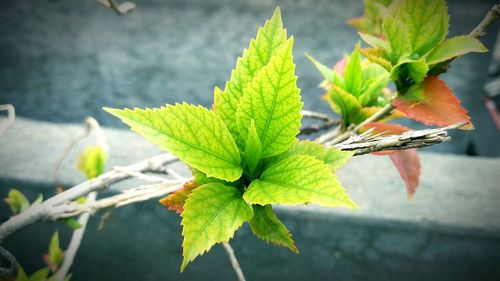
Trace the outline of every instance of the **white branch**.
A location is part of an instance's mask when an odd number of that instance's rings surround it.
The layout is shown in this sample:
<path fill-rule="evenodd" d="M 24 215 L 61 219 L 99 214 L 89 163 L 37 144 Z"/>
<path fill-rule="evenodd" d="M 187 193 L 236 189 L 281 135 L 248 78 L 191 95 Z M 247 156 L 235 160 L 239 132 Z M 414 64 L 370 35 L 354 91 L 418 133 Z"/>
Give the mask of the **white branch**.
<path fill-rule="evenodd" d="M 68 274 L 77 252 L 80 246 L 90 215 L 89 213 L 84 213 L 79 217 L 78 222 L 81 227 L 73 232 L 71 240 L 67 250 L 65 251 L 64 256 L 63 262 L 56 274 L 56 281 L 63 281 Z M 90 192 L 87 197 L 86 203 L 91 203 L 95 201 L 97 194 L 96 192 Z"/>
<path fill-rule="evenodd" d="M 7 237 L 18 230 L 38 221 L 48 219 L 51 212 L 51 209 L 58 205 L 63 204 L 76 199 L 93 191 L 99 191 L 105 189 L 111 184 L 131 177 L 125 173 L 113 170 L 99 176 L 99 177 L 83 182 L 73 187 L 50 198 L 39 205 L 33 206 L 21 213 L 11 218 L 0 225 L 0 243 Z M 141 161 L 124 168 L 140 172 L 158 169 L 163 166 L 179 160 L 170 154 L 162 154 Z"/>
<path fill-rule="evenodd" d="M 225 250 L 228 255 L 232 266 L 237 276 L 239 281 L 246 281 L 242 270 L 232 248 L 229 243 L 222 243 L 223 246 Z"/>
<path fill-rule="evenodd" d="M 191 178 L 184 178 L 184 179 L 175 183 L 163 183 L 141 186 L 126 190 L 122 193 L 92 202 L 86 202 L 82 204 L 75 202 L 70 202 L 66 204 L 59 205 L 51 209 L 48 217 L 53 220 L 70 217 L 84 213 L 88 213 L 93 214 L 98 211 L 104 209 L 121 207 L 130 204 L 164 196 L 168 194 L 176 191 L 182 187 Z"/>
<path fill-rule="evenodd" d="M 356 151 L 356 155 L 361 155 L 375 152 L 391 150 L 399 150 L 424 147 L 433 145 L 448 141 L 451 139 L 446 132 L 449 130 L 458 128 L 468 123 L 469 122 L 461 122 L 449 126 L 440 128 L 409 131 L 402 134 L 386 136 L 370 135 L 370 131 L 360 135 L 354 136 L 339 144 L 333 145 L 337 149 L 345 151 Z"/>

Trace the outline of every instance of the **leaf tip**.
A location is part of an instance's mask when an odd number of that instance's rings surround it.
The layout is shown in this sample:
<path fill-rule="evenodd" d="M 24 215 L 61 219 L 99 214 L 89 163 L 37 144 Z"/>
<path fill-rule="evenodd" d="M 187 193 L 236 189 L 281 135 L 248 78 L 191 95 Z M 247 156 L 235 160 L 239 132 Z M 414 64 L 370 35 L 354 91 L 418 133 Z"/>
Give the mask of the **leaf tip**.
<path fill-rule="evenodd" d="M 467 122 L 467 123 L 459 127 L 458 129 L 463 130 L 475 130 L 475 129 L 474 125 L 470 122 Z"/>

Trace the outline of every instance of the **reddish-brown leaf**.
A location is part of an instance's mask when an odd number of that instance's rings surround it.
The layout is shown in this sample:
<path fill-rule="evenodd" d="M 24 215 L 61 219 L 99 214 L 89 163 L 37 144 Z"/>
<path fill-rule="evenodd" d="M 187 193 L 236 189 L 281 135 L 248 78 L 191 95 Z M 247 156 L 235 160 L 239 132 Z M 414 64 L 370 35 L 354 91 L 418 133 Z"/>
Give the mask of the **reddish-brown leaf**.
<path fill-rule="evenodd" d="M 380 152 L 374 153 L 378 155 L 389 155 L 394 165 L 397 169 L 406 186 L 408 199 L 412 198 L 419 184 L 420 166 L 420 161 L 416 149 L 408 149 L 406 150 L 397 150 Z M 374 134 L 380 134 L 385 136 L 399 134 L 409 131 L 409 129 L 403 126 L 396 124 L 392 124 L 377 122 L 366 124 L 363 128 L 363 130 L 374 129 Z"/>
<path fill-rule="evenodd" d="M 166 206 L 170 210 L 177 212 L 178 214 L 182 213 L 184 204 L 189 195 L 194 189 L 198 187 L 198 183 L 197 185 L 194 181 L 190 181 L 186 183 L 185 183 L 183 187 L 180 189 L 170 194 L 159 201 L 162 204 Z"/>
<path fill-rule="evenodd" d="M 405 150 L 399 150 L 392 153 L 389 156 L 397 169 L 401 177 L 405 183 L 407 192 L 408 199 L 412 198 L 417 188 L 419 183 L 420 167 L 420 162 L 418 154 L 416 149 L 409 149 Z"/>
<path fill-rule="evenodd" d="M 445 126 L 465 121 L 470 122 L 459 129 L 470 130 L 474 129 L 466 110 L 460 104 L 460 100 L 454 96 L 450 90 L 443 81 L 434 76 L 429 76 L 420 84 L 415 85 L 411 87 L 406 94 L 398 96 L 393 102 L 393 105 L 399 110 L 405 113 L 407 117 L 423 123 L 429 125 Z"/>

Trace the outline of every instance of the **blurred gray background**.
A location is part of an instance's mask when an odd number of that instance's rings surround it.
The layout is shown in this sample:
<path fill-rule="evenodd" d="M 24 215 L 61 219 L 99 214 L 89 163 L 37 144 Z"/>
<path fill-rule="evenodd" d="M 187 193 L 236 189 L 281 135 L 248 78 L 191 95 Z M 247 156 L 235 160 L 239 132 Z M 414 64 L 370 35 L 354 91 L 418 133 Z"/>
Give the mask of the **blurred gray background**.
<path fill-rule="evenodd" d="M 4 0 L 0 12 L 0 103 L 13 103 L 19 116 L 61 123 L 79 123 L 87 116 L 93 116 L 104 126 L 127 128 L 100 108 L 105 107 L 158 107 L 165 104 L 183 101 L 211 106 L 214 86 L 223 87 L 237 59 L 265 19 L 269 18 L 277 4 L 281 7 L 286 28 L 295 36 L 294 56 L 305 108 L 330 113 L 330 109 L 321 98 L 323 91 L 317 87 L 321 80 L 321 76 L 303 54 L 308 52 L 326 65 L 333 65 L 360 40 L 354 28 L 344 24 L 345 20 L 362 14 L 362 0 L 343 1 L 321 0 L 263 0 L 243 1 L 221 0 L 206 1 L 200 0 L 138 0 L 135 12 L 121 18 L 92 0 L 22 0 Z M 453 132 L 454 143 L 435 146 L 426 150 L 451 153 L 490 156 L 500 156 L 500 135 L 482 102 L 482 87 L 488 76 L 487 70 L 492 54 L 470 54 L 454 62 L 452 70 L 443 77 L 471 114 L 476 130 L 472 132 Z M 449 1 L 449 11 L 451 15 L 450 36 L 469 33 L 479 22 L 495 1 Z M 492 50 L 498 28 L 495 24 L 481 40 Z M 414 122 L 405 121 L 406 125 L 416 128 L 423 127 Z"/>

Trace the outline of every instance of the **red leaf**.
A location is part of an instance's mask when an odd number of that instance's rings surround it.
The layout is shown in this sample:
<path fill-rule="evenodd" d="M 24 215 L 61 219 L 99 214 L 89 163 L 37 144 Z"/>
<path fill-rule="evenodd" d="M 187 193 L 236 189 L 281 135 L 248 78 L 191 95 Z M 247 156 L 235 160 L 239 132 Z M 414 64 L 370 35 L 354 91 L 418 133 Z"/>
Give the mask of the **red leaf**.
<path fill-rule="evenodd" d="M 186 183 L 185 183 L 182 188 L 170 194 L 164 198 L 160 200 L 160 203 L 166 206 L 170 210 L 175 211 L 179 214 L 182 213 L 184 204 L 189 195 L 194 189 L 198 187 L 198 186 L 194 181 L 190 181 Z"/>
<path fill-rule="evenodd" d="M 455 97 L 443 81 L 434 76 L 429 76 L 421 84 L 413 85 L 406 94 L 398 96 L 393 102 L 393 105 L 399 110 L 405 113 L 410 118 L 428 125 L 446 126 L 465 121 L 470 122 L 459 129 L 470 130 L 474 129 L 466 110 L 461 107 L 459 99 Z"/>
<path fill-rule="evenodd" d="M 396 150 L 373 153 L 379 155 L 389 155 L 394 165 L 397 169 L 406 186 L 408 199 L 412 198 L 419 184 L 420 166 L 420 161 L 416 149 L 409 149 L 407 150 Z M 367 123 L 363 128 L 363 130 L 367 130 L 373 128 L 375 134 L 380 134 L 385 136 L 399 134 L 409 131 L 410 129 L 400 125 L 396 124 L 383 123 L 379 122 Z"/>
<path fill-rule="evenodd" d="M 348 58 L 344 57 L 342 59 L 336 62 L 333 68 L 337 73 L 343 76 L 344 74 L 344 70 L 347 63 L 347 59 Z"/>
<path fill-rule="evenodd" d="M 386 123 L 378 122 L 373 122 L 371 123 L 367 123 L 367 124 L 363 126 L 363 131 L 365 131 L 369 129 L 374 129 L 373 133 L 375 134 L 379 134 L 385 136 L 400 134 L 404 133 L 405 132 L 410 131 L 410 129 L 401 125 L 397 124 Z"/>
<path fill-rule="evenodd" d="M 420 161 L 416 149 L 409 149 L 405 150 L 401 150 L 395 151 L 389 155 L 394 165 L 397 169 L 401 177 L 405 183 L 407 192 L 408 199 L 412 198 L 417 188 L 419 183 L 420 167 Z"/>

